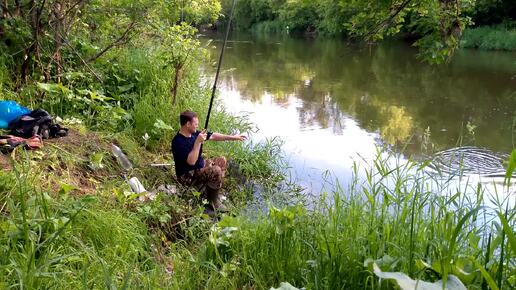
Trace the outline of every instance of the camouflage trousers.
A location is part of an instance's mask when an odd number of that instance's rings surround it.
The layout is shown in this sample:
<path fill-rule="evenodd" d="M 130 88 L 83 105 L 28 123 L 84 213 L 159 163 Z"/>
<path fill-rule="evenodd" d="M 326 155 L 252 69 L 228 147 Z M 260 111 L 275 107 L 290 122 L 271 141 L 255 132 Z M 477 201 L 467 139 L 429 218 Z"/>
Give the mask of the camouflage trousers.
<path fill-rule="evenodd" d="M 188 173 L 180 177 L 179 180 L 184 186 L 193 186 L 201 192 L 206 192 L 206 197 L 210 202 L 218 204 L 221 193 L 221 189 L 223 185 L 224 178 L 227 167 L 227 161 L 224 156 L 205 160 L 205 166 L 202 168 Z"/>

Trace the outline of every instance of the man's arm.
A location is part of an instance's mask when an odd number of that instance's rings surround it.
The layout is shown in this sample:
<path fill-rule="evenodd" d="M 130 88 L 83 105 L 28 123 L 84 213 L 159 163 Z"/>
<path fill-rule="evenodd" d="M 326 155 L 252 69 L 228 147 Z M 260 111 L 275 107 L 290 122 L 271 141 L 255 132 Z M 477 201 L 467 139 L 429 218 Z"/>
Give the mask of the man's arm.
<path fill-rule="evenodd" d="M 197 142 L 195 142 L 191 152 L 189 153 L 186 161 L 190 166 L 194 166 L 196 163 L 199 157 L 200 147 L 201 147 L 201 143 Z"/>
<path fill-rule="evenodd" d="M 191 152 L 189 153 L 186 161 L 190 166 L 194 166 L 198 160 L 200 151 L 201 145 L 206 139 L 207 134 L 205 129 L 201 132 L 200 132 L 196 139 L 193 147 Z"/>
<path fill-rule="evenodd" d="M 218 141 L 243 141 L 247 139 L 247 137 L 243 135 L 227 135 L 219 133 L 213 133 L 210 138 L 209 140 Z"/>

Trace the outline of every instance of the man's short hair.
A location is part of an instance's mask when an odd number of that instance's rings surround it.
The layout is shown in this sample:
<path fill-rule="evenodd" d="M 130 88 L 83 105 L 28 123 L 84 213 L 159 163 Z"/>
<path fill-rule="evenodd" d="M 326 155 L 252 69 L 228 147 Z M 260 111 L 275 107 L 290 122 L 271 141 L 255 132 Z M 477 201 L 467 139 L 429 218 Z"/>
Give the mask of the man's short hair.
<path fill-rule="evenodd" d="M 197 115 L 195 112 L 187 110 L 187 111 L 182 112 L 180 115 L 180 125 L 182 126 L 186 124 L 188 122 L 192 122 L 190 121 L 194 120 L 192 119 L 197 117 Z"/>

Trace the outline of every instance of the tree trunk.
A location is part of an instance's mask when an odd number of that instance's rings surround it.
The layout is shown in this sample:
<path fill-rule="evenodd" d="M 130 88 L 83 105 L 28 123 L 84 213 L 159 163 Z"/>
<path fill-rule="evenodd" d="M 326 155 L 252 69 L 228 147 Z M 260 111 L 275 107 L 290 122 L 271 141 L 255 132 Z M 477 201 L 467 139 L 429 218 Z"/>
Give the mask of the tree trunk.
<path fill-rule="evenodd" d="M 64 5 L 56 1 L 53 6 L 53 20 L 54 40 L 54 44 L 55 48 L 46 70 L 45 73 L 45 77 L 46 81 L 49 81 L 51 77 L 52 64 L 55 63 L 56 67 L 55 73 L 57 78 L 57 82 L 60 83 L 61 81 L 62 63 L 62 59 L 60 51 L 62 47 L 65 31 L 66 19 L 64 15 Z"/>
<path fill-rule="evenodd" d="M 171 93 L 173 98 L 173 106 L 177 105 L 176 104 L 177 94 L 179 84 L 181 80 L 182 74 L 182 68 L 183 64 L 179 65 L 175 65 L 175 72 L 174 81 L 173 85 L 171 89 Z"/>
<path fill-rule="evenodd" d="M 41 3 L 39 7 L 36 6 L 34 0 L 29 3 L 29 7 L 31 7 L 30 21 L 31 25 L 32 35 L 32 42 L 30 46 L 24 51 L 24 60 L 21 67 L 21 81 L 25 83 L 28 81 L 28 77 L 32 74 L 33 58 L 34 57 L 39 65 L 41 65 L 40 48 L 40 44 L 41 26 L 41 17 L 46 1 L 46 0 L 41 1 Z"/>

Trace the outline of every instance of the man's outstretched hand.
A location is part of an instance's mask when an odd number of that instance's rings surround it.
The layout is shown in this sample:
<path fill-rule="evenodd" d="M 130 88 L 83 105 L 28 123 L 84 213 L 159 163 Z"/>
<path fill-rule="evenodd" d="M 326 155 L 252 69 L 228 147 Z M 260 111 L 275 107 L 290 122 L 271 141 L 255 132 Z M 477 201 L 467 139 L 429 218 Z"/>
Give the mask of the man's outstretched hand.
<path fill-rule="evenodd" d="M 235 141 L 244 141 L 248 138 L 244 135 L 235 135 L 231 136 L 233 137 Z"/>

